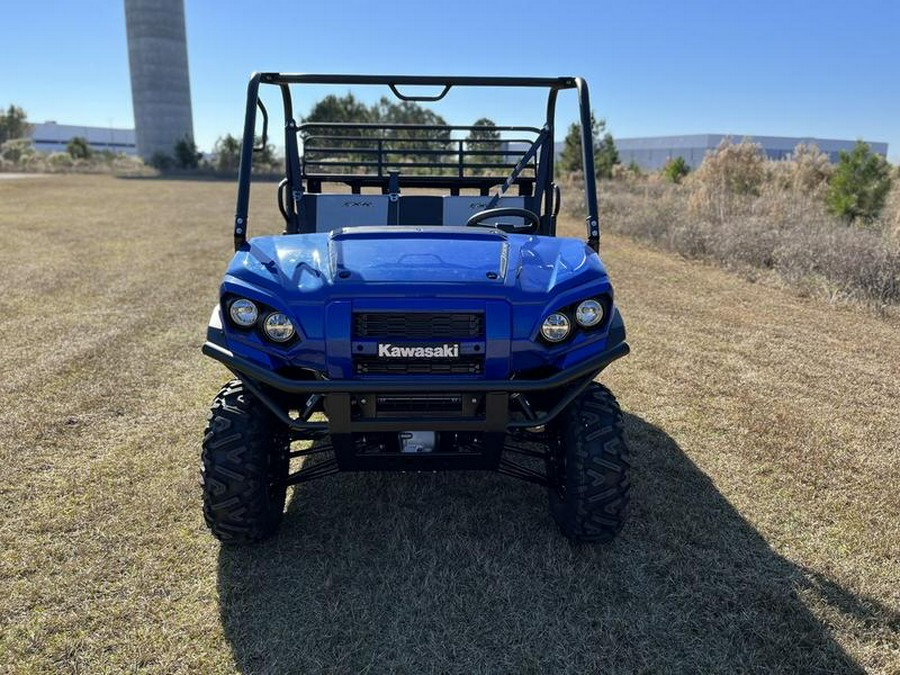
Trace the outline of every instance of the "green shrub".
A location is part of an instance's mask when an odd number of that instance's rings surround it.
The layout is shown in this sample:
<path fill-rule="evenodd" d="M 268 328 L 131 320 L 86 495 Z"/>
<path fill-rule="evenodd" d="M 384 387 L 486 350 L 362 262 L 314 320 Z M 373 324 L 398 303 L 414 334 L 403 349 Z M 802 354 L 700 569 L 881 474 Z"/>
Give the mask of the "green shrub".
<path fill-rule="evenodd" d="M 89 159 L 92 157 L 93 153 L 85 137 L 74 137 L 67 143 L 66 150 L 71 157 L 71 158 L 76 160 L 81 159 Z"/>
<path fill-rule="evenodd" d="M 18 139 L 8 140 L 0 144 L 0 157 L 14 165 L 26 159 L 35 153 L 31 139 L 27 138 L 20 138 Z"/>
<path fill-rule="evenodd" d="M 173 166 L 173 158 L 165 153 L 157 151 L 150 158 L 148 163 L 154 168 L 160 171 L 165 171 L 170 170 Z"/>
<path fill-rule="evenodd" d="M 47 157 L 47 161 L 50 166 L 55 169 L 68 169 L 73 167 L 74 163 L 73 156 L 69 153 L 57 152 L 59 153 L 52 153 Z"/>
<path fill-rule="evenodd" d="M 254 171 L 262 173 L 277 172 L 279 167 L 279 162 L 275 155 L 275 149 L 274 145 L 270 143 L 262 144 L 262 138 L 258 136 L 255 138 L 254 149 L 252 156 L 252 167 Z"/>
<path fill-rule="evenodd" d="M 186 137 L 175 143 L 174 150 L 174 163 L 177 168 L 184 169 L 196 169 L 202 156 L 198 150 L 196 144 L 192 138 Z"/>
<path fill-rule="evenodd" d="M 25 112 L 21 107 L 11 104 L 5 112 L 0 112 L 0 145 L 10 140 L 22 139 L 29 136 L 33 127 L 27 120 L 27 116 Z"/>
<path fill-rule="evenodd" d="M 595 153 L 595 173 L 598 178 L 604 178 L 611 179 L 613 176 L 613 171 L 616 166 L 620 164 L 620 160 L 618 152 L 611 134 L 607 132 L 596 146 Z"/>
<path fill-rule="evenodd" d="M 829 210 L 847 222 L 858 220 L 869 224 L 877 218 L 884 206 L 891 184 L 891 167 L 884 158 L 871 152 L 869 146 L 860 140 L 851 152 L 841 151 L 838 165 L 831 180 L 826 199 Z"/>
<path fill-rule="evenodd" d="M 618 152 L 611 134 L 605 132 L 605 120 L 596 120 L 592 115 L 591 120 L 594 151 L 594 170 L 597 178 L 613 178 L 613 167 L 620 163 Z M 560 175 L 583 172 L 583 163 L 581 137 L 581 126 L 577 122 L 570 125 L 567 135 L 563 141 L 563 147 L 557 163 L 557 169 Z"/>
<path fill-rule="evenodd" d="M 501 134 L 496 129 L 496 125 L 490 118 L 480 118 L 472 124 L 473 128 L 465 139 L 465 150 L 470 151 L 499 153 L 502 149 Z M 467 163 L 482 164 L 502 163 L 507 159 L 499 154 L 481 154 L 467 157 Z M 490 175 L 492 169 L 476 169 L 472 171 L 476 174 Z"/>
<path fill-rule="evenodd" d="M 226 173 L 233 173 L 237 171 L 240 161 L 241 145 L 241 141 L 230 134 L 226 134 L 224 137 L 220 137 L 216 142 L 213 149 L 214 161 L 214 165 L 217 170 Z"/>
<path fill-rule="evenodd" d="M 669 182 L 678 184 L 690 172 L 690 168 L 683 157 L 679 156 L 678 157 L 669 159 L 662 168 L 661 172 L 663 177 Z"/>

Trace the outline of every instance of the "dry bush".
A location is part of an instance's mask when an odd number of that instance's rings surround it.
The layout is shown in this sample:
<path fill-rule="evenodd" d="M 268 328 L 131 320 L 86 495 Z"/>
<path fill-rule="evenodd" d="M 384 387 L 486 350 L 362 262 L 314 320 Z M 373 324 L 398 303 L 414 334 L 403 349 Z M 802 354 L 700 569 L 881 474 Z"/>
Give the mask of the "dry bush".
<path fill-rule="evenodd" d="M 560 189 L 561 207 L 562 212 L 573 217 L 583 220 L 586 216 L 586 206 L 584 192 L 584 176 L 583 172 L 572 172 L 564 175 L 558 178 L 556 182 Z M 600 187 L 598 184 L 598 196 L 600 192 Z M 608 185 L 604 182 L 603 186 Z"/>
<path fill-rule="evenodd" d="M 131 175 L 156 175 L 155 171 L 149 167 L 138 157 L 106 152 L 96 152 L 89 158 L 74 159 L 68 152 L 54 153 L 43 153 L 35 150 L 30 139 L 17 139 L 0 144 L 0 171 L 35 173 L 69 173 L 74 172 L 96 174 L 107 173 Z"/>
<path fill-rule="evenodd" d="M 827 156 L 813 145 L 798 144 L 788 160 L 766 162 L 766 179 L 759 191 L 759 198 L 753 201 L 750 206 L 754 216 L 766 218 L 789 227 L 798 221 L 816 220 L 828 217 L 824 200 L 828 187 L 828 181 L 833 172 L 833 168 Z"/>
<path fill-rule="evenodd" d="M 896 244 L 900 247 L 900 168 L 898 168 L 891 191 L 888 196 L 881 218 L 881 224 L 884 231 L 892 240 Z"/>
<path fill-rule="evenodd" d="M 146 165 L 140 157 L 124 155 L 116 155 L 113 159 L 110 165 L 113 172 L 119 174 L 152 175 L 156 172 Z"/>
<path fill-rule="evenodd" d="M 785 279 L 802 287 L 816 287 L 824 291 L 830 299 L 849 299 L 873 301 L 879 305 L 900 303 L 900 248 L 891 245 L 888 239 L 879 232 L 845 227 L 832 222 L 823 221 L 817 224 L 805 224 L 790 231 L 789 235 L 782 238 L 778 251 L 778 270 Z"/>
<path fill-rule="evenodd" d="M 605 181 L 598 184 L 598 194 L 601 223 L 601 230 L 608 223 L 615 223 L 613 229 L 626 232 L 634 236 L 668 246 L 671 233 L 681 225 L 683 220 L 683 207 L 663 184 L 649 181 L 638 184 L 622 181 Z M 562 213 L 582 221 L 586 214 L 582 173 L 568 175 L 558 181 L 562 197 Z"/>
<path fill-rule="evenodd" d="M 611 176 L 613 180 L 626 180 L 630 178 L 629 174 L 631 173 L 628 168 L 620 164 L 614 164 L 611 169 Z"/>
<path fill-rule="evenodd" d="M 47 156 L 42 153 L 36 152 L 27 156 L 23 156 L 18 163 L 18 166 L 29 172 L 46 172 L 49 168 L 47 160 Z"/>
<path fill-rule="evenodd" d="M 140 158 L 122 155 L 107 157 L 99 156 L 89 159 L 74 159 L 67 153 L 35 153 L 17 162 L 11 162 L 0 159 L 0 171 L 32 173 L 74 173 L 152 176 L 158 174 L 153 168 L 146 165 Z"/>
<path fill-rule="evenodd" d="M 766 160 L 761 146 L 745 140 L 736 144 L 726 137 L 716 149 L 708 153 L 700 167 L 684 180 L 691 188 L 690 209 L 694 215 L 715 222 L 721 222 L 738 212 L 744 211 L 758 194 L 766 179 Z"/>
<path fill-rule="evenodd" d="M 30 139 L 12 139 L 0 144 L 0 157 L 6 161 L 15 164 L 26 159 L 36 153 Z"/>
<path fill-rule="evenodd" d="M 893 189 L 879 227 L 864 230 L 848 226 L 827 212 L 823 199 L 831 169 L 826 157 L 814 147 L 799 146 L 789 160 L 776 162 L 762 160 L 757 146 L 745 144 L 722 144 L 682 186 L 664 182 L 657 176 L 637 183 L 625 181 L 599 183 L 601 227 L 640 239 L 689 257 L 713 260 L 727 267 L 748 271 L 752 269 L 771 270 L 790 284 L 833 300 L 860 300 L 879 307 L 900 303 L 900 185 Z M 580 183 L 564 183 L 564 210 L 583 219 L 584 210 Z"/>
<path fill-rule="evenodd" d="M 729 266 L 749 266 L 764 269 L 773 269 L 779 260 L 778 253 L 784 230 L 769 218 L 751 215 L 739 220 L 733 219 L 708 230 L 709 239 L 706 246 L 707 251 L 711 257 Z"/>
<path fill-rule="evenodd" d="M 824 195 L 830 178 L 834 172 L 834 168 L 826 154 L 820 151 L 816 145 L 807 145 L 802 143 L 797 145 L 789 160 L 785 164 L 789 168 L 788 175 L 790 180 L 789 188 L 807 195 Z M 779 165 L 778 161 L 771 164 Z"/>
<path fill-rule="evenodd" d="M 61 170 L 65 170 L 70 169 L 74 166 L 75 162 L 69 153 L 51 153 L 47 158 L 47 162 L 52 169 Z"/>
<path fill-rule="evenodd" d="M 613 180 L 630 182 L 644 182 L 647 178 L 647 174 L 644 173 L 637 164 L 633 163 L 626 165 L 621 164 L 614 164 L 611 170 L 611 177 Z"/>

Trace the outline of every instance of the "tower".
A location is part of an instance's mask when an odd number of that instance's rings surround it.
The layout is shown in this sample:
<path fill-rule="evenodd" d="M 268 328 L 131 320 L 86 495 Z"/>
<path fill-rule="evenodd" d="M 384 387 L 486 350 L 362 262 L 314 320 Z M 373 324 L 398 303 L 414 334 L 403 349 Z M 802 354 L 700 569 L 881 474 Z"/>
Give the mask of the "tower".
<path fill-rule="evenodd" d="M 147 160 L 157 152 L 172 156 L 175 143 L 187 137 L 193 138 L 192 116 L 183 0 L 125 0 L 126 23 L 132 93 L 138 154 Z"/>

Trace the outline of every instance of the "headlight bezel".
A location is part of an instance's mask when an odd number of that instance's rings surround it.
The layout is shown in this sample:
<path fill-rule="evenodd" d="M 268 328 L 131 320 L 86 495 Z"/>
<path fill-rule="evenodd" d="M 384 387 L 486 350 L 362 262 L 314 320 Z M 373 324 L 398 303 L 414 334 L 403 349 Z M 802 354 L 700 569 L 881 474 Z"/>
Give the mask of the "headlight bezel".
<path fill-rule="evenodd" d="M 547 315 L 542 322 L 540 328 L 540 334 L 546 341 L 552 344 L 558 344 L 563 342 L 569 338 L 572 332 L 572 323 L 567 314 L 561 311 L 556 311 Z M 558 336 L 553 337 L 547 333 L 561 328 L 565 331 Z M 555 323 L 547 325 L 553 319 Z"/>
<path fill-rule="evenodd" d="M 283 311 L 275 310 L 267 313 L 265 317 L 260 323 L 260 331 L 266 339 L 276 344 L 283 345 L 292 341 L 297 336 L 297 330 L 289 316 Z M 289 332 L 280 337 L 275 335 L 269 330 L 273 327 L 272 320 L 280 317 L 279 324 L 280 328 L 288 328 Z"/>
<path fill-rule="evenodd" d="M 604 305 L 601 301 L 596 298 L 589 298 L 578 303 L 574 312 L 576 323 L 581 327 L 587 329 L 595 328 L 602 323 L 605 317 L 606 313 Z M 596 307 L 593 321 L 584 321 L 581 317 L 582 309 L 590 304 Z"/>
<path fill-rule="evenodd" d="M 242 329 L 249 329 L 255 326 L 258 322 L 261 315 L 258 304 L 247 298 L 239 297 L 228 302 L 227 312 L 232 324 Z M 253 312 L 253 317 L 251 321 L 243 321 L 238 318 L 235 313 L 235 306 L 244 306 L 249 305 Z"/>

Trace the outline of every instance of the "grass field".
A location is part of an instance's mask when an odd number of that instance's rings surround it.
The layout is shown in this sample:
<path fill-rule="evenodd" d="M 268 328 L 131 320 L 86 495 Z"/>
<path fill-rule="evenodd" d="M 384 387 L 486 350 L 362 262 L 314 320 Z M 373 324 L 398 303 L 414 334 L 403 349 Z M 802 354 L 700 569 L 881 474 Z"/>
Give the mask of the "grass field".
<path fill-rule="evenodd" d="M 346 475 L 294 489 L 281 535 L 256 549 L 223 550 L 202 526 L 197 456 L 208 403 L 228 373 L 198 352 L 229 252 L 234 188 L 227 183 L 57 176 L 0 182 L 0 336 L 3 382 L 0 395 L 0 672 L 419 673 L 900 672 L 900 324 L 848 307 L 832 307 L 609 236 L 602 241 L 634 352 L 603 374 L 625 408 L 635 467 L 633 518 L 610 547 L 572 547 L 556 532 L 539 488 L 491 475 Z M 262 210 L 250 233 L 277 229 L 272 192 L 264 185 L 254 196 Z"/>

